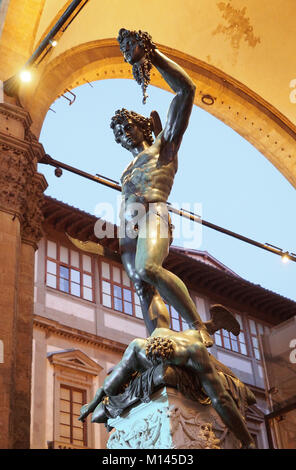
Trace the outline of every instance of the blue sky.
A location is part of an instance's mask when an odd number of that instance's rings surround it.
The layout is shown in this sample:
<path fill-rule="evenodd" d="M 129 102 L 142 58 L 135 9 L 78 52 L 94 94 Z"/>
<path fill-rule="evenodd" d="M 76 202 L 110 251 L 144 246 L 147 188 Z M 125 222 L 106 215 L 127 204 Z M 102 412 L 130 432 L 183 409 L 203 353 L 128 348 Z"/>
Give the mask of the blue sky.
<path fill-rule="evenodd" d="M 195 105 L 179 153 L 179 167 L 169 201 L 180 207 L 194 208 L 194 203 L 201 207 L 203 219 L 263 243 L 267 242 L 290 252 L 296 253 L 296 220 L 295 215 L 296 191 L 271 163 L 249 143 L 226 125 Z M 46 152 L 54 158 L 93 174 L 98 173 L 119 181 L 122 172 L 131 160 L 131 154 L 115 143 L 109 121 L 116 110 L 123 107 L 147 116 L 155 109 L 159 112 L 163 124 L 173 95 L 152 86 L 148 87 L 149 98 L 146 105 L 142 105 L 141 89 L 133 80 L 113 80 L 93 82 L 91 86 L 87 84 L 72 90 L 76 95 L 76 101 L 70 106 L 68 101 L 62 97 L 53 103 L 51 107 L 55 112 L 49 110 L 43 126 L 40 138 Z M 203 226 L 201 244 L 195 248 L 205 250 L 245 279 L 292 299 L 296 301 L 296 262 L 283 264 L 280 257 L 210 229 Z M 119 194 L 115 191 L 64 171 L 62 178 L 56 178 L 52 167 L 39 164 L 39 171 L 45 175 L 49 185 L 46 194 L 95 215 L 97 204 L 110 203 L 116 210 Z M 179 238 L 174 241 L 176 245 L 193 247 L 189 240 Z M 174 224 L 179 224 L 175 217 Z"/>

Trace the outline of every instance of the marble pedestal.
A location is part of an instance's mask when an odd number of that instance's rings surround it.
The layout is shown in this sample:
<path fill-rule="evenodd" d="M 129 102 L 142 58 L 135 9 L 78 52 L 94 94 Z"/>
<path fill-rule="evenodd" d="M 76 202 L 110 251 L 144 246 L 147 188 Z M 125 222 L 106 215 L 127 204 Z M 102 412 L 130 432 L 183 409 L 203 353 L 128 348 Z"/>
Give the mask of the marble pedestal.
<path fill-rule="evenodd" d="M 152 394 L 150 403 L 138 402 L 116 419 L 108 419 L 108 425 L 114 428 L 109 438 L 107 445 L 108 449 L 217 449 L 221 448 L 232 449 L 241 447 L 239 441 L 228 431 L 211 405 L 205 405 L 184 397 L 178 390 L 165 386 Z"/>

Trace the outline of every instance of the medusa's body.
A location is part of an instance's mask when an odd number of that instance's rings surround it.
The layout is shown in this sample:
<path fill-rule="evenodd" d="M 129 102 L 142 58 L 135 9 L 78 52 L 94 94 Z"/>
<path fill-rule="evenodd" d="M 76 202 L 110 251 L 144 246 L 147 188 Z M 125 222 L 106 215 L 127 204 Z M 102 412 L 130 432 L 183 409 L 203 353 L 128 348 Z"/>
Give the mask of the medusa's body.
<path fill-rule="evenodd" d="M 177 366 L 191 371 L 197 375 L 203 390 L 211 400 L 212 405 L 224 423 L 242 443 L 244 447 L 254 447 L 253 442 L 238 408 L 233 399 L 226 389 L 204 344 L 199 331 L 195 330 L 187 330 L 183 332 L 175 332 L 166 328 L 157 328 L 149 338 L 145 339 L 138 338 L 132 341 L 126 350 L 120 362 L 116 365 L 111 373 L 105 380 L 102 388 L 98 390 L 95 398 L 90 404 L 82 407 L 80 419 L 84 419 L 92 411 L 92 422 L 106 422 L 106 416 L 101 401 L 105 395 L 110 396 L 117 395 L 123 385 L 129 381 L 135 372 L 143 372 L 158 364 Z"/>

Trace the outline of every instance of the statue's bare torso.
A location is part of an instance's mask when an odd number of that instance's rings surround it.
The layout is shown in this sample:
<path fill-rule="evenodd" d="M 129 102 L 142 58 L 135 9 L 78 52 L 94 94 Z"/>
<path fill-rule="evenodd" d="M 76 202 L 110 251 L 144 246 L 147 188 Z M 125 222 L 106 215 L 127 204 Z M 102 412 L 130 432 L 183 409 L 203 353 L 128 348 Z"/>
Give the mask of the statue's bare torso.
<path fill-rule="evenodd" d="M 126 205 L 137 202 L 145 204 L 159 202 L 167 202 L 173 183 L 175 174 L 177 170 L 177 155 L 168 160 L 164 160 L 161 149 L 161 134 L 152 145 L 137 155 L 124 171 L 121 178 L 123 199 Z"/>
<path fill-rule="evenodd" d="M 174 365 L 181 366 L 185 366 L 194 370 L 196 369 L 196 365 L 192 364 L 191 355 L 197 353 L 200 355 L 200 351 L 204 348 L 200 332 L 196 330 L 187 330 L 180 332 L 176 332 L 166 328 L 156 328 L 151 336 L 154 337 L 160 336 L 162 338 L 169 338 L 174 341 L 175 348 L 175 352 L 171 359 L 162 362 Z M 147 339 L 142 339 L 136 338 L 131 344 L 136 357 L 138 369 L 144 370 L 148 367 L 153 366 L 153 362 L 149 361 L 146 355 L 146 349 Z"/>

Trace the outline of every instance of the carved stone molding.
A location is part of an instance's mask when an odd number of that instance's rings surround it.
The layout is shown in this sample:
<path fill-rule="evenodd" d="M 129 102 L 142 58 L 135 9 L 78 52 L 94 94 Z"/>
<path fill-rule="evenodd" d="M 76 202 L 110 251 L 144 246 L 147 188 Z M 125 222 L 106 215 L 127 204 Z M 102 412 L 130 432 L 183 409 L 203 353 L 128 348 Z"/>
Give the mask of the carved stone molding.
<path fill-rule="evenodd" d="M 8 103 L 1 103 L 0 106 L 0 114 L 4 116 L 5 117 L 18 121 L 22 124 L 23 128 L 25 129 L 30 127 L 32 123 L 32 120 L 28 111 L 27 112 L 24 108 Z"/>
<path fill-rule="evenodd" d="M 36 167 L 37 162 L 43 158 L 45 154 L 43 147 L 31 130 L 30 127 L 32 123 L 29 113 L 24 108 L 7 104 L 7 103 L 3 104 L 0 104 L 0 142 L 5 144 L 14 149 L 22 150 L 31 154 L 31 157 Z"/>
<path fill-rule="evenodd" d="M 32 244 L 36 247 L 38 242 L 43 237 L 42 226 L 44 218 L 42 209 L 44 202 L 44 198 L 43 193 L 47 187 L 47 183 L 43 175 L 39 173 L 36 173 L 26 186 L 26 195 L 25 210 L 23 216 L 23 221 L 21 229 L 22 241 Z"/>
<path fill-rule="evenodd" d="M 102 367 L 81 350 L 72 348 L 74 349 L 57 351 L 48 353 L 47 357 L 49 361 L 55 368 L 64 370 L 66 369 L 71 371 L 69 372 L 75 372 L 79 371 L 79 373 L 85 375 L 98 376 L 101 371 L 102 371 Z"/>
<path fill-rule="evenodd" d="M 37 162 L 41 159 L 44 154 L 43 146 L 38 141 L 29 128 L 32 122 L 28 112 L 22 107 L 5 103 L 0 105 L 0 210 L 10 213 L 15 217 L 18 217 L 21 223 L 21 233 L 23 241 L 33 244 L 35 246 L 42 236 L 41 226 L 43 219 L 42 209 L 43 201 L 43 193 L 47 186 L 46 180 L 43 175 L 37 173 Z"/>
<path fill-rule="evenodd" d="M 60 336 L 64 338 L 70 339 L 73 341 L 90 345 L 103 351 L 110 351 L 122 355 L 126 348 L 124 344 L 96 335 L 71 327 L 71 328 L 58 322 L 35 314 L 34 317 L 34 327 L 44 330 L 47 337 L 54 335 Z"/>
<path fill-rule="evenodd" d="M 7 144 L 0 141 L 0 209 L 16 215 L 22 219 L 25 209 L 26 209 L 27 185 L 30 179 L 32 179 L 34 173 L 34 169 L 30 153 Z"/>

